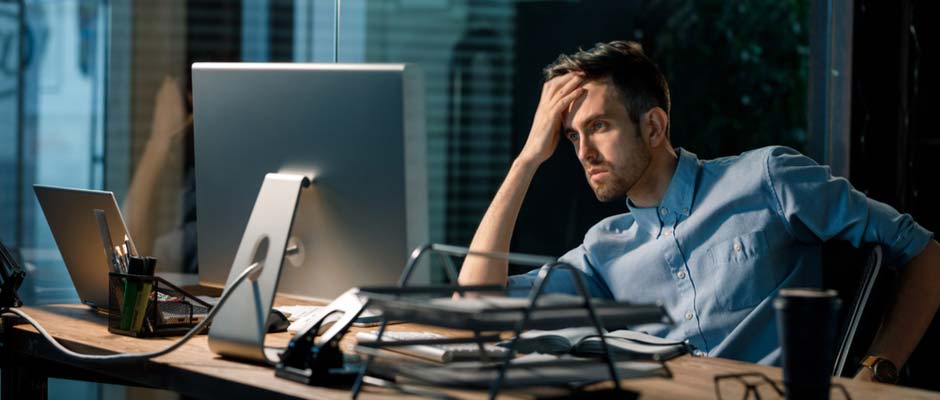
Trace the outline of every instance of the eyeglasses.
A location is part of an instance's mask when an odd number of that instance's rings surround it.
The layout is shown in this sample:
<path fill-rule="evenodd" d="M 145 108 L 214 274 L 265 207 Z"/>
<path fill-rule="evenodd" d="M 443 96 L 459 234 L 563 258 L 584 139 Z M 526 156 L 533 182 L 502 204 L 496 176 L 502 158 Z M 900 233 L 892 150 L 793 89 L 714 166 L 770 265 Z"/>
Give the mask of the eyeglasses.
<path fill-rule="evenodd" d="M 755 400 L 780 399 L 785 397 L 784 385 L 780 382 L 772 380 L 762 373 L 756 372 L 720 375 L 714 377 L 716 395 L 719 400 Z M 851 397 L 843 386 L 837 383 L 831 383 L 829 399 L 836 400 L 851 400 Z"/>

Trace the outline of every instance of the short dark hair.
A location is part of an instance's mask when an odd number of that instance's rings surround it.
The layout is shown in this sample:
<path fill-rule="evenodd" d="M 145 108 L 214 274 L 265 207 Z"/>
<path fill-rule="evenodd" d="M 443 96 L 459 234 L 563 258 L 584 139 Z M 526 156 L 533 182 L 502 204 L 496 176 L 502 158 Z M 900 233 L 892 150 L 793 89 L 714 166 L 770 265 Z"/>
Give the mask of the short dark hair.
<path fill-rule="evenodd" d="M 545 81 L 572 72 L 581 72 L 589 79 L 601 79 L 609 77 L 618 91 L 633 123 L 639 124 L 640 115 L 657 106 L 663 109 L 668 116 L 670 112 L 670 96 L 667 81 L 659 69 L 645 54 L 640 44 L 632 41 L 613 41 L 608 43 L 598 43 L 589 50 L 580 49 L 577 53 L 570 55 L 562 54 L 551 64 L 544 68 Z"/>

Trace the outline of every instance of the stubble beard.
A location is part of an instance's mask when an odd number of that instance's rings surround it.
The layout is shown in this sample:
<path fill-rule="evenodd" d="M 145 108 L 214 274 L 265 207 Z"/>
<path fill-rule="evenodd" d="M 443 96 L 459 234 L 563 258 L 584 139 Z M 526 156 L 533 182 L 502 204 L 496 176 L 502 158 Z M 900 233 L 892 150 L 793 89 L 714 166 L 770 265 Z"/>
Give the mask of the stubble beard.
<path fill-rule="evenodd" d="M 626 166 L 617 166 L 607 163 L 602 163 L 608 172 L 606 179 L 596 183 L 588 176 L 588 182 L 594 192 L 597 199 L 602 202 L 610 202 L 627 196 L 628 192 L 634 187 L 649 167 L 651 163 L 651 156 L 649 150 L 641 146 L 633 157 L 630 157 Z"/>

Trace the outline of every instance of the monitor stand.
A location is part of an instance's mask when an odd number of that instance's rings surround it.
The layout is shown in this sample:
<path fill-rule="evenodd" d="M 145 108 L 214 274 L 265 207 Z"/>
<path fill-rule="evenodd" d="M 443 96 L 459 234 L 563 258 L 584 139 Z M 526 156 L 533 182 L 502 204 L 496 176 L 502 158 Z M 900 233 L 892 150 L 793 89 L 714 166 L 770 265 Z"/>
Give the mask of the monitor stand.
<path fill-rule="evenodd" d="M 225 291 L 235 290 L 220 309 L 211 324 L 208 341 L 211 350 L 223 356 L 257 362 L 273 364 L 277 361 L 276 349 L 264 349 L 264 340 L 268 318 L 277 288 L 283 261 L 288 251 L 288 242 L 295 216 L 301 189 L 310 185 L 308 177 L 301 175 L 269 173 L 265 177 L 243 235 L 225 286 Z M 256 262 L 261 264 L 261 269 L 233 289 L 231 284 L 247 268 Z"/>

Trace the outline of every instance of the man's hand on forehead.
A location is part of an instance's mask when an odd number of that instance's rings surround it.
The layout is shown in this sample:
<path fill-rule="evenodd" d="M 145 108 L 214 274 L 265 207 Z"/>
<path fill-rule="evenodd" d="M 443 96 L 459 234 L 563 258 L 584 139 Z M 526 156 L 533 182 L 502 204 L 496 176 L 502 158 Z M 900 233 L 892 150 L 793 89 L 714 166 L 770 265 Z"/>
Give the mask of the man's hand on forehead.
<path fill-rule="evenodd" d="M 585 80 L 583 73 L 567 73 L 544 82 L 539 104 L 534 117 L 532 127 L 524 147 L 519 157 L 525 160 L 540 164 L 549 158 L 556 148 L 562 133 L 563 118 L 571 103 L 584 94 L 582 86 Z"/>
<path fill-rule="evenodd" d="M 563 120 L 562 133 L 571 130 L 575 130 L 574 121 L 573 122 L 574 115 L 584 102 L 587 95 L 587 89 L 583 86 L 588 82 L 584 82 L 578 87 L 582 89 L 582 93 L 575 98 L 562 113 L 562 122 Z"/>

